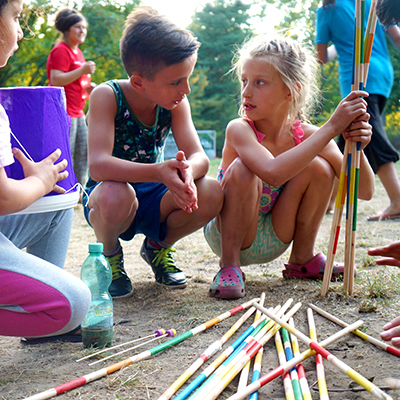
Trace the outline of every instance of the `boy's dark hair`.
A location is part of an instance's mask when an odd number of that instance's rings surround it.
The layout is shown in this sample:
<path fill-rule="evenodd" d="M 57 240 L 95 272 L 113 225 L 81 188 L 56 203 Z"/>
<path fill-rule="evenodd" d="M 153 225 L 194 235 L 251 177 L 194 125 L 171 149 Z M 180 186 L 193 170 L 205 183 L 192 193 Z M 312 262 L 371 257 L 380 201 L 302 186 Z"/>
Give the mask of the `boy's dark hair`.
<path fill-rule="evenodd" d="M 16 0 L 0 0 L 0 15 L 1 15 L 4 9 L 7 5 L 9 3 L 11 3 Z"/>
<path fill-rule="evenodd" d="M 378 0 L 376 7 L 377 16 L 380 22 L 383 26 L 387 27 L 393 24 L 400 22 L 400 0 Z"/>
<path fill-rule="evenodd" d="M 120 43 L 120 56 L 126 72 L 130 77 L 135 71 L 150 80 L 154 79 L 155 75 L 163 68 L 182 62 L 196 52 L 200 45 L 196 38 L 188 31 L 177 26 L 155 10 L 150 7 L 143 6 L 132 11 L 128 16 L 125 23 L 125 28 Z"/>
<path fill-rule="evenodd" d="M 69 30 L 71 26 L 75 25 L 75 24 L 84 20 L 86 21 L 83 15 L 79 12 L 73 9 L 69 8 L 65 8 L 57 12 L 55 19 L 55 27 L 59 32 L 63 33 L 63 34 Z"/>

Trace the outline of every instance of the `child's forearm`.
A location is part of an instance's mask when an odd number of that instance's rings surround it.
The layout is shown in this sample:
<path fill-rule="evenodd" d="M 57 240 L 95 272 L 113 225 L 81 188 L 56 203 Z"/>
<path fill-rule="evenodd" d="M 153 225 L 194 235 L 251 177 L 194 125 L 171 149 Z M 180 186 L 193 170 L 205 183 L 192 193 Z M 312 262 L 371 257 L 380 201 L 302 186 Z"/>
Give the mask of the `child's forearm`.
<path fill-rule="evenodd" d="M 361 151 L 360 165 L 359 176 L 359 187 L 358 198 L 364 200 L 370 200 L 374 194 L 375 188 L 375 179 L 374 174 L 363 151 Z"/>

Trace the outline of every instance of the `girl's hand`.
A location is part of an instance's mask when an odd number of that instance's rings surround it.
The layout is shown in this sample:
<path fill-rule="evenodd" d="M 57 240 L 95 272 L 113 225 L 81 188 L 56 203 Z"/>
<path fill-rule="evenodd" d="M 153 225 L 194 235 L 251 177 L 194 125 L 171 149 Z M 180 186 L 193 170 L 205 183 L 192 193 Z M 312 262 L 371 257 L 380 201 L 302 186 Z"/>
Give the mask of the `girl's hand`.
<path fill-rule="evenodd" d="M 94 74 L 96 69 L 96 65 L 94 61 L 88 61 L 82 66 L 82 70 L 83 74 Z"/>
<path fill-rule="evenodd" d="M 353 91 L 340 102 L 336 109 L 327 123 L 331 125 L 335 136 L 344 132 L 348 130 L 353 122 L 359 117 L 360 117 L 366 113 L 367 105 L 366 101 L 361 97 L 367 97 L 369 93 L 357 90 Z"/>
<path fill-rule="evenodd" d="M 372 133 L 372 126 L 368 123 L 370 116 L 367 112 L 354 120 L 348 128 L 343 134 L 343 137 L 347 140 L 361 143 L 361 150 L 365 148 L 369 143 L 371 139 Z"/>
<path fill-rule="evenodd" d="M 36 177 L 42 183 L 45 192 L 44 195 L 52 191 L 59 193 L 64 193 L 65 189 L 59 187 L 56 183 L 68 177 L 68 171 L 64 171 L 67 166 L 67 162 L 65 159 L 57 164 L 54 163 L 59 159 L 62 150 L 58 149 L 41 161 L 37 163 L 31 161 L 24 155 L 20 149 L 14 148 L 13 153 L 15 157 L 21 164 L 25 177 Z"/>

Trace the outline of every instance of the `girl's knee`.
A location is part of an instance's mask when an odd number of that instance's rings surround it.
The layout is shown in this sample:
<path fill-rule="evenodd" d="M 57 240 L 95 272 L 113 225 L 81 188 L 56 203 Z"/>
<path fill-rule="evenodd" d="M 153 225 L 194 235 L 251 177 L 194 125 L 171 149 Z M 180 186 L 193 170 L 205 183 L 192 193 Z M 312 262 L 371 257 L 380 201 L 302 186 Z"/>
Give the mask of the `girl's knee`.
<path fill-rule="evenodd" d="M 245 189 L 246 187 L 250 187 L 254 186 L 258 178 L 242 161 L 238 156 L 231 164 L 227 170 L 224 176 L 223 181 L 223 187 L 228 185 L 232 185 L 236 188 L 241 188 Z"/>

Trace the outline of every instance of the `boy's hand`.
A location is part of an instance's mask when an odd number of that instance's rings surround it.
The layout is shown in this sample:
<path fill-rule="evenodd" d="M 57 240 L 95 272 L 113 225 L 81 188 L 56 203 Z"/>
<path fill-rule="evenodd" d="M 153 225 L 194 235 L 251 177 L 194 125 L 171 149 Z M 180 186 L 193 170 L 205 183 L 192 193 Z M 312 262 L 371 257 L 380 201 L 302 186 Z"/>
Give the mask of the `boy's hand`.
<path fill-rule="evenodd" d="M 352 123 L 359 117 L 360 117 L 366 113 L 367 105 L 366 101 L 361 97 L 367 97 L 369 93 L 357 90 L 353 91 L 341 101 L 327 123 L 331 125 L 333 132 L 335 136 L 344 132 L 350 129 Z"/>
<path fill-rule="evenodd" d="M 388 323 L 384 325 L 383 330 L 384 328 L 384 331 L 380 333 L 381 338 L 386 341 L 391 341 L 392 344 L 397 347 L 400 347 L 400 317 L 397 317 Z"/>
<path fill-rule="evenodd" d="M 190 164 L 186 162 L 185 156 L 183 152 L 179 150 L 175 160 L 169 160 L 164 163 L 166 167 L 163 170 L 166 174 L 163 181 L 173 195 L 175 201 L 180 208 L 190 213 L 198 208 L 197 201 L 197 189 L 194 183 L 193 176 L 191 169 Z"/>
<path fill-rule="evenodd" d="M 58 149 L 41 161 L 37 163 L 31 161 L 27 159 L 20 149 L 14 148 L 13 153 L 15 157 L 21 164 L 25 177 L 34 176 L 39 179 L 42 183 L 46 194 L 52 191 L 59 193 L 64 193 L 65 189 L 59 187 L 56 183 L 68 177 L 68 171 L 63 171 L 67 166 L 67 162 L 65 159 L 57 164 L 54 163 L 59 159 L 62 151 Z"/>
<path fill-rule="evenodd" d="M 378 248 L 372 248 L 368 250 L 368 255 L 375 256 L 388 257 L 390 258 L 385 258 L 374 261 L 379 265 L 387 265 L 400 267 L 400 241 L 397 241 L 385 246 Z"/>
<path fill-rule="evenodd" d="M 348 128 L 343 134 L 343 137 L 347 140 L 353 141 L 361 143 L 361 150 L 365 148 L 369 143 L 371 139 L 372 133 L 372 126 L 368 123 L 370 116 L 367 112 L 354 120 Z"/>

